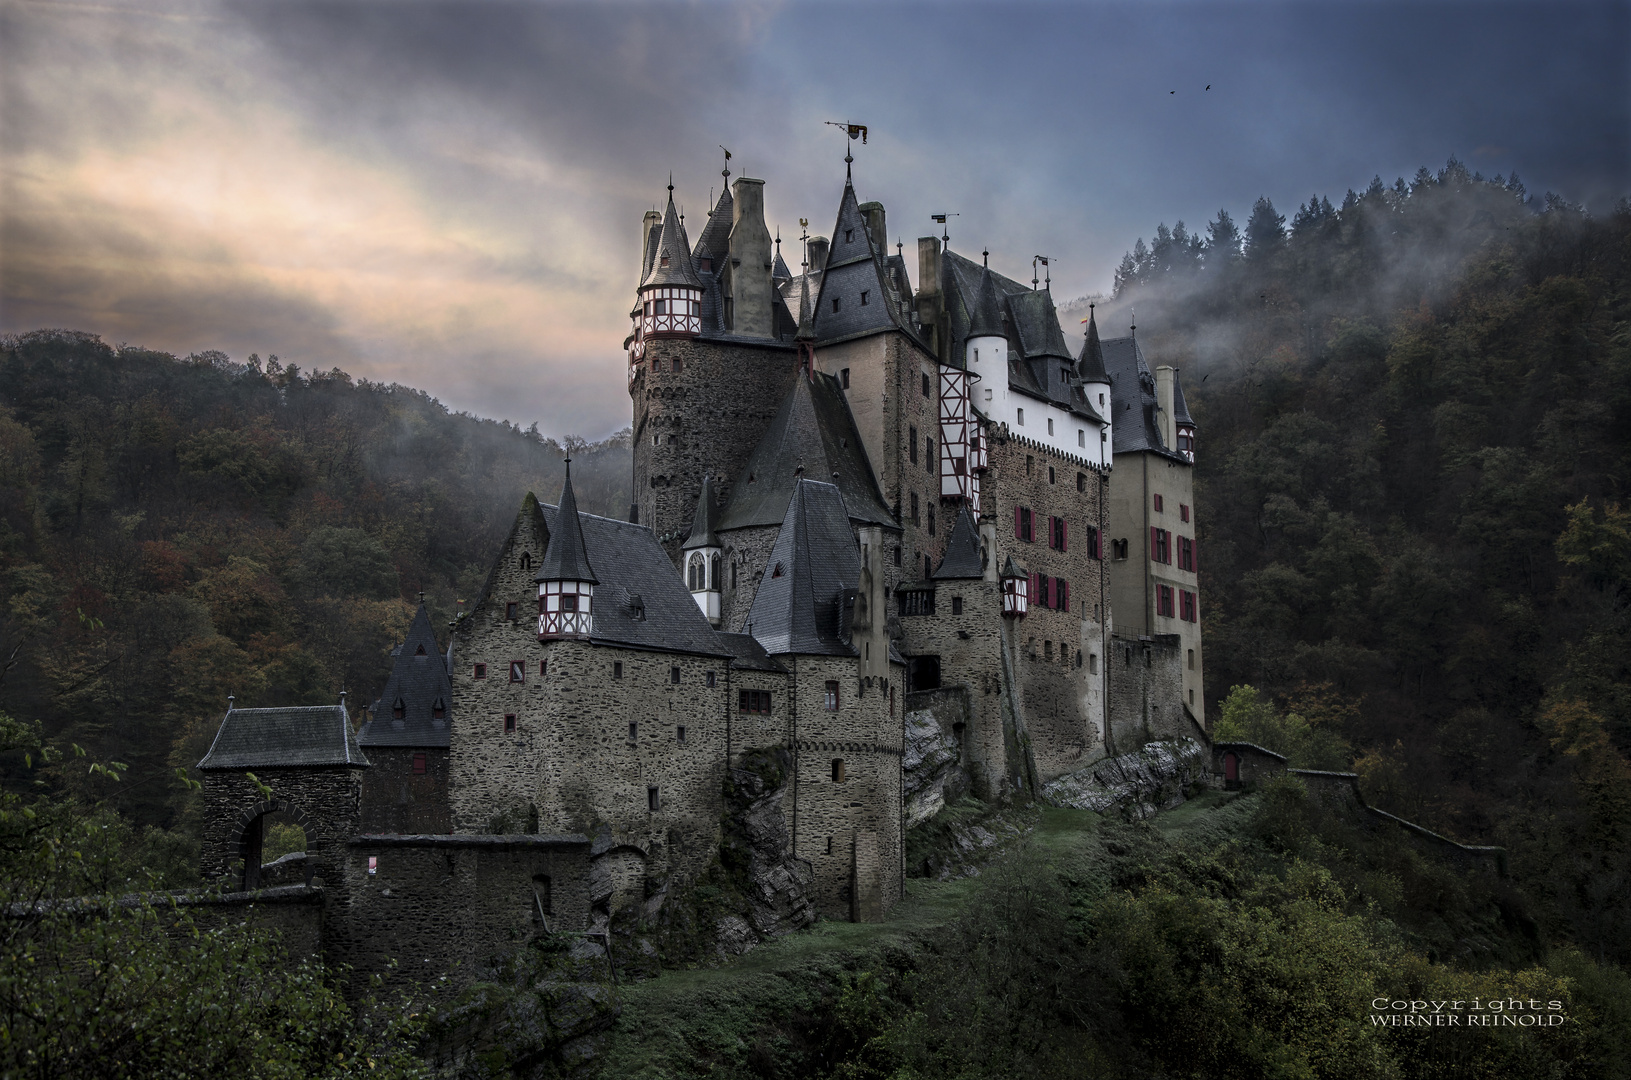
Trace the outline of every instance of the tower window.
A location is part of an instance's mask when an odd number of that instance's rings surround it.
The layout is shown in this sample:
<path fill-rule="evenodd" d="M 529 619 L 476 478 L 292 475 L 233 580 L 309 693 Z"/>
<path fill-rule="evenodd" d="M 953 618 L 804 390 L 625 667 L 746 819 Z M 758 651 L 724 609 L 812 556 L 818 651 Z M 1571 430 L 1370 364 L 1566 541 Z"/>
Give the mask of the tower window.
<path fill-rule="evenodd" d="M 517 729 L 517 718 L 516 714 L 505 714 L 503 720 L 505 733 L 514 733 Z"/>
<path fill-rule="evenodd" d="M 860 294 L 860 302 L 862 306 L 867 306 L 869 302 L 869 290 L 863 290 Z"/>
<path fill-rule="evenodd" d="M 839 683 L 835 681 L 825 681 L 825 710 L 830 711 L 837 711 L 839 707 Z"/>
<path fill-rule="evenodd" d="M 559 601 L 559 610 L 563 613 L 575 613 L 578 609 L 578 596 L 575 594 L 561 594 Z"/>
<path fill-rule="evenodd" d="M 422 775 L 427 772 L 427 755 L 422 752 L 413 754 L 412 770 L 414 774 Z"/>
<path fill-rule="evenodd" d="M 919 523 L 920 518 L 919 505 L 919 498 L 917 493 L 914 492 L 910 494 L 910 519 L 915 524 Z"/>
<path fill-rule="evenodd" d="M 825 849 L 825 854 L 829 856 L 833 854 L 833 836 L 828 836 L 824 839 L 826 840 Z"/>
<path fill-rule="evenodd" d="M 648 811 L 654 813 L 659 811 L 660 807 L 660 803 L 659 788 L 651 785 L 648 789 Z"/>
<path fill-rule="evenodd" d="M 931 383 L 930 376 L 926 373 L 921 373 L 921 391 L 923 397 L 927 398 L 931 397 Z"/>
<path fill-rule="evenodd" d="M 935 443 L 932 437 L 926 439 L 925 445 L 926 461 L 927 471 L 932 474 L 935 472 L 936 459 L 935 448 Z"/>
<path fill-rule="evenodd" d="M 954 615 L 961 615 L 963 611 L 963 597 L 957 596 L 952 598 L 951 605 L 951 613 Z"/>
<path fill-rule="evenodd" d="M 840 309 L 841 298 L 835 297 L 832 300 L 832 312 L 837 313 Z"/>
<path fill-rule="evenodd" d="M 1055 484 L 1055 467 L 1050 465 L 1048 468 L 1048 481 L 1050 485 Z"/>
<path fill-rule="evenodd" d="M 473 665 L 473 678 L 478 679 L 486 679 L 487 667 L 484 663 L 477 663 Z"/>
<path fill-rule="evenodd" d="M 672 373 L 679 374 L 683 372 L 683 360 L 679 357 L 674 357 L 672 361 Z"/>
<path fill-rule="evenodd" d="M 620 661 L 614 661 L 612 667 L 612 677 L 615 679 L 621 679 L 623 676 L 623 663 Z"/>
<path fill-rule="evenodd" d="M 893 559 L 894 564 L 897 568 L 902 566 L 902 547 L 898 545 L 894 548 Z"/>
<path fill-rule="evenodd" d="M 518 616 L 518 602 L 511 601 L 506 603 L 506 614 L 505 616 L 508 621 L 515 621 Z"/>
<path fill-rule="evenodd" d="M 520 683 L 524 682 L 524 662 L 519 660 L 510 661 L 509 669 L 510 673 L 509 681 L 512 683 Z"/>
<path fill-rule="evenodd" d="M 1016 409 L 1017 419 L 1017 426 L 1024 426 L 1024 412 L 1023 408 Z"/>
<path fill-rule="evenodd" d="M 638 725 L 637 721 L 630 721 L 628 724 L 628 737 L 630 741 L 637 741 L 638 735 Z"/>
<path fill-rule="evenodd" d="M 909 426 L 909 461 L 914 464 L 918 463 L 917 430 L 914 426 Z"/>
<path fill-rule="evenodd" d="M 1085 447 L 1085 429 L 1078 429 L 1078 443 L 1079 447 Z"/>
<path fill-rule="evenodd" d="M 1188 504 L 1180 504 L 1180 518 L 1182 522 L 1189 522 L 1190 518 L 1190 510 Z"/>
<path fill-rule="evenodd" d="M 1076 486 L 1078 491 L 1081 492 L 1085 491 L 1085 480 L 1086 478 L 1084 473 L 1078 472 L 1076 475 Z"/>
<path fill-rule="evenodd" d="M 1050 417 L 1047 421 L 1047 425 L 1048 433 L 1050 436 L 1054 434 L 1054 420 Z"/>
<path fill-rule="evenodd" d="M 850 368 L 845 368 L 840 371 L 841 384 L 842 388 L 846 390 L 850 388 Z"/>
<path fill-rule="evenodd" d="M 716 673 L 711 670 L 705 673 L 705 686 L 709 688 L 714 688 L 716 685 Z"/>
<path fill-rule="evenodd" d="M 841 783 L 845 782 L 845 764 L 843 759 L 832 759 L 831 764 L 831 780 L 836 783 Z"/>
<path fill-rule="evenodd" d="M 682 744 L 686 742 L 686 730 L 685 726 L 681 725 L 676 727 L 676 741 Z"/>
<path fill-rule="evenodd" d="M 670 676 L 671 675 L 671 684 L 679 684 L 681 680 L 681 668 L 676 665 L 671 666 Z"/>
<path fill-rule="evenodd" d="M 1164 500 L 1162 494 L 1153 494 L 1153 510 L 1156 512 L 1163 512 L 1164 508 Z"/>
<path fill-rule="evenodd" d="M 934 505 L 929 505 L 927 512 L 927 532 L 931 537 L 936 535 L 936 518 Z"/>

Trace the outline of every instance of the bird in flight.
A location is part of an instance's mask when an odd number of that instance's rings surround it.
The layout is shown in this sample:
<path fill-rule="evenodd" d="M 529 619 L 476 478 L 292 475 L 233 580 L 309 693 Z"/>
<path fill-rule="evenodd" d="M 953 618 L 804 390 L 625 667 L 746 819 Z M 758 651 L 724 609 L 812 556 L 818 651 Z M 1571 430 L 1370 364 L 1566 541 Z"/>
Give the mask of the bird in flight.
<path fill-rule="evenodd" d="M 1205 88 L 1205 90 L 1209 91 L 1211 87 L 1209 83 Z"/>

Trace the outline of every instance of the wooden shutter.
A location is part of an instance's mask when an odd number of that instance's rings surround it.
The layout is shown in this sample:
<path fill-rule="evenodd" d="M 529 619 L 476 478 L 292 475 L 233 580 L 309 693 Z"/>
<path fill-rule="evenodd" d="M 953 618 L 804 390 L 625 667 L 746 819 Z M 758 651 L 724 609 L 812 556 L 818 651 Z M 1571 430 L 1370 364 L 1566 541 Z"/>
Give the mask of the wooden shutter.
<path fill-rule="evenodd" d="M 1150 529 L 1150 555 L 1151 561 L 1159 561 L 1158 535 L 1160 530 L 1153 526 Z"/>
<path fill-rule="evenodd" d="M 1065 518 L 1060 517 L 1060 551 L 1068 551 L 1068 523 Z"/>
<path fill-rule="evenodd" d="M 1021 528 L 1021 507 L 1016 506 L 1014 510 L 1014 535 L 1016 539 L 1023 539 Z"/>

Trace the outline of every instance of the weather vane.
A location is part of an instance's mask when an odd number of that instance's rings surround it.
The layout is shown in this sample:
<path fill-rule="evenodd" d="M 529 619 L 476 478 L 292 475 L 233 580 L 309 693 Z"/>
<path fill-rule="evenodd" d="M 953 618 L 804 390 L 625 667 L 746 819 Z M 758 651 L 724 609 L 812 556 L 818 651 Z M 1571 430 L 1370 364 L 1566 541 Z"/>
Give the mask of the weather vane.
<path fill-rule="evenodd" d="M 1033 291 L 1035 290 L 1038 280 L 1036 273 L 1037 264 L 1040 263 L 1044 270 L 1044 278 L 1043 283 L 1051 287 L 1051 276 L 1047 276 L 1050 261 L 1049 257 L 1041 255 L 1037 255 L 1033 257 Z"/>
<path fill-rule="evenodd" d="M 719 148 L 724 152 L 725 158 L 725 166 L 722 171 L 722 175 L 726 180 L 728 187 L 728 178 L 730 174 L 729 165 L 732 155 L 730 151 L 719 144 Z"/>
<path fill-rule="evenodd" d="M 867 141 L 868 129 L 867 125 L 848 122 L 838 122 L 828 121 L 824 124 L 838 127 L 845 130 L 850 142 L 859 137 L 865 145 Z M 845 158 L 846 168 L 846 180 L 850 179 L 850 167 L 854 159 L 847 141 Z"/>
<path fill-rule="evenodd" d="M 943 226 L 943 233 L 942 240 L 944 244 L 949 246 L 949 233 L 948 218 L 952 216 L 960 216 L 960 213 L 936 213 L 931 215 L 931 219 Z"/>

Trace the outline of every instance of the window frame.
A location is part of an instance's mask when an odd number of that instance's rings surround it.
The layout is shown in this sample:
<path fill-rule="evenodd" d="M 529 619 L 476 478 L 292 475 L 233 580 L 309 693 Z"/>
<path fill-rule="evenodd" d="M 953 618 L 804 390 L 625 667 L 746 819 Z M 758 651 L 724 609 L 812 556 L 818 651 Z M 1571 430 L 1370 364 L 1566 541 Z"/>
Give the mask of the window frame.
<path fill-rule="evenodd" d="M 833 712 L 840 710 L 840 683 L 835 680 L 826 680 L 824 690 L 824 711 Z"/>

